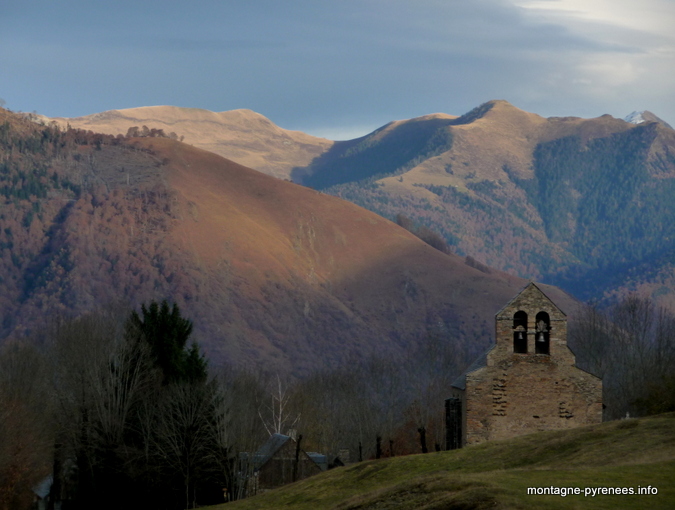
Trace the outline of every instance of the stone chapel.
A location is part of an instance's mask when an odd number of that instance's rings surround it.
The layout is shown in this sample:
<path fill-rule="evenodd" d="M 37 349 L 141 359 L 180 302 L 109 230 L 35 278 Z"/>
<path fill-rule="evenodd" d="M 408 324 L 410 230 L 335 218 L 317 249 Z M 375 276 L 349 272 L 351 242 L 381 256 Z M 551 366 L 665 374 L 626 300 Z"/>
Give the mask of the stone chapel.
<path fill-rule="evenodd" d="M 567 345 L 567 317 L 534 283 L 530 283 L 496 314 L 495 344 L 469 367 L 466 372 L 452 383 L 452 397 L 446 401 L 447 448 L 452 449 L 489 440 L 508 438 L 538 431 L 570 428 L 602 422 L 602 380 L 576 367 L 575 356 Z"/>

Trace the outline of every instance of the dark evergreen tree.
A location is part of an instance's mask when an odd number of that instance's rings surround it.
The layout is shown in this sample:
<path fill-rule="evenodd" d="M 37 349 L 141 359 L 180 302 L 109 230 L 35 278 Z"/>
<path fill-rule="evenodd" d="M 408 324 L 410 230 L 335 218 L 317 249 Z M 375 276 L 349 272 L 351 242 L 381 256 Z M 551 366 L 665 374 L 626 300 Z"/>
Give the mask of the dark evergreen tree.
<path fill-rule="evenodd" d="M 149 306 L 141 305 L 141 315 L 133 311 L 127 323 L 127 336 L 135 337 L 148 343 L 158 367 L 162 371 L 164 384 L 179 382 L 190 382 L 205 381 L 207 377 L 206 360 L 199 350 L 197 344 L 193 342 L 189 350 L 186 350 L 186 344 L 192 332 L 193 326 L 191 321 L 183 317 L 177 304 L 170 305 L 165 299 L 159 304 L 153 301 Z"/>
<path fill-rule="evenodd" d="M 207 378 L 207 360 L 202 354 L 197 343 L 193 342 L 190 348 L 185 355 L 184 364 L 184 379 L 189 382 L 205 382 Z"/>

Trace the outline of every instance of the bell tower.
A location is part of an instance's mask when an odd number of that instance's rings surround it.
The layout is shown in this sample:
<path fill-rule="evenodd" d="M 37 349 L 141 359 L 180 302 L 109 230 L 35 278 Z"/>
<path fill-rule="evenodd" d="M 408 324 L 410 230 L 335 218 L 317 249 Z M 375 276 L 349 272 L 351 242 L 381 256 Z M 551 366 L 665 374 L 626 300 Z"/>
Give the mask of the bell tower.
<path fill-rule="evenodd" d="M 452 385 L 452 396 L 445 405 L 454 406 L 454 416 L 460 417 L 460 422 L 451 424 L 457 432 L 448 433 L 448 437 L 461 435 L 461 444 L 476 444 L 487 440 L 508 438 L 537 431 L 569 428 L 602 422 L 602 381 L 597 377 L 576 367 L 574 355 L 567 345 L 567 316 L 534 283 L 530 283 L 495 315 L 495 344 L 472 364 Z"/>
<path fill-rule="evenodd" d="M 541 357 L 540 362 L 547 362 L 545 356 L 556 360 L 556 362 L 574 365 L 575 357 L 567 346 L 567 317 L 534 283 L 530 283 L 524 290 L 515 297 L 496 314 L 496 345 L 488 357 L 488 364 L 519 355 L 513 360 L 528 357 Z"/>

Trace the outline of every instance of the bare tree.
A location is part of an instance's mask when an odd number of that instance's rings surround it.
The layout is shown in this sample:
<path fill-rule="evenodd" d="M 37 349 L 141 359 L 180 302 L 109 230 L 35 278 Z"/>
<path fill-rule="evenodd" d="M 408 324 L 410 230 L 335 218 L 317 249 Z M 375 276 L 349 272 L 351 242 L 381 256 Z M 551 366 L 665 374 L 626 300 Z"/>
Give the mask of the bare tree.
<path fill-rule="evenodd" d="M 603 379 L 603 399 L 606 407 L 605 418 L 612 419 L 644 412 L 649 395 L 660 393 L 672 376 L 672 367 L 675 362 L 675 317 L 664 308 L 657 308 L 651 299 L 630 294 L 605 312 L 591 306 L 584 311 L 571 329 L 570 340 L 580 366 Z"/>
<path fill-rule="evenodd" d="M 112 308 L 84 316 L 75 320 L 62 320 L 53 325 L 51 359 L 54 364 L 54 385 L 57 408 L 57 450 L 62 466 L 72 459 L 76 466 L 76 480 L 58 480 L 61 486 L 75 485 L 79 499 L 85 503 L 95 497 L 96 492 L 104 492 L 124 476 L 130 452 L 124 436 L 133 426 L 138 414 L 133 411 L 149 393 L 149 389 L 159 385 L 160 379 L 154 368 L 146 345 L 125 339 L 123 328 L 123 311 Z M 112 491 L 109 501 L 124 497 L 123 493 Z M 65 473 L 54 473 L 55 478 L 65 477 Z"/>
<path fill-rule="evenodd" d="M 3 346 L 0 350 L 0 509 L 27 508 L 32 500 L 31 488 L 47 475 L 51 466 L 51 448 L 53 433 L 51 425 L 51 407 L 49 402 L 47 365 L 43 356 L 32 345 L 16 343 Z"/>
<path fill-rule="evenodd" d="M 291 413 L 290 408 L 290 395 L 288 391 L 288 385 L 282 383 L 280 376 L 276 375 L 276 383 L 268 397 L 268 404 L 261 403 L 259 410 L 259 416 L 263 424 L 269 435 L 276 433 L 282 434 L 297 425 L 301 415 Z"/>
<path fill-rule="evenodd" d="M 253 463 L 240 458 L 240 454 L 249 455 L 257 449 L 267 437 L 260 420 L 259 403 L 267 399 L 264 384 L 259 374 L 230 369 L 224 371 L 219 375 L 214 424 L 214 433 L 218 454 L 216 459 L 225 482 L 225 496 L 227 501 L 242 499 L 248 495 L 247 484 L 253 474 Z"/>
<path fill-rule="evenodd" d="M 198 478 L 202 476 L 206 466 L 214 461 L 215 445 L 212 428 L 216 394 L 214 384 L 194 383 L 176 383 L 166 388 L 156 416 L 152 445 L 154 453 L 169 470 L 180 473 L 183 482 L 185 494 L 185 508 L 196 508 L 196 494 L 195 485 Z"/>

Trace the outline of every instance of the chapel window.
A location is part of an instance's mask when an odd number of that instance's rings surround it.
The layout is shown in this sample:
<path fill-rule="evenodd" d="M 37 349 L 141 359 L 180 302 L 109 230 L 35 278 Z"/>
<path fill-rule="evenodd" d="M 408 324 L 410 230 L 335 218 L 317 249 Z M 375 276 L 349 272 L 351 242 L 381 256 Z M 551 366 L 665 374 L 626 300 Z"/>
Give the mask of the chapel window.
<path fill-rule="evenodd" d="M 519 311 L 514 314 L 513 325 L 513 339 L 514 353 L 527 353 L 527 313 L 523 311 Z"/>
<path fill-rule="evenodd" d="M 550 319 L 548 313 L 541 311 L 536 316 L 535 343 L 535 354 L 543 354 L 550 355 Z"/>

